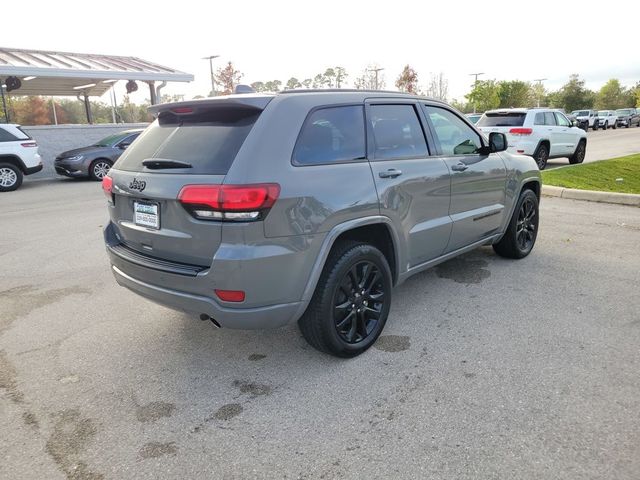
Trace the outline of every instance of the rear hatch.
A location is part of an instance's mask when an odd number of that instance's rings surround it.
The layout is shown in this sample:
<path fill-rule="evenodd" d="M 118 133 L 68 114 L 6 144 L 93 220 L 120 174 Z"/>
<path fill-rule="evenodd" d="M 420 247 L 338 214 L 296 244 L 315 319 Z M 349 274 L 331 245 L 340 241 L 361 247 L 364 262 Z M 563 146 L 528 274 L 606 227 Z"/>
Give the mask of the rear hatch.
<path fill-rule="evenodd" d="M 128 248 L 128 258 L 135 258 L 138 253 L 163 261 L 208 267 L 220 243 L 222 222 L 200 219 L 179 200 L 179 195 L 186 185 L 220 185 L 253 126 L 270 98 L 261 97 L 252 102 L 234 102 L 230 99 L 200 103 L 171 104 L 157 107 L 158 119 L 149 126 L 115 163 L 109 174 L 111 178 L 111 218 L 120 250 Z"/>
<path fill-rule="evenodd" d="M 526 116 L 526 112 L 505 110 L 507 111 L 500 111 L 486 112 L 478 122 L 477 127 L 488 137 L 490 133 L 495 132 L 502 133 L 506 135 L 510 147 L 514 145 L 512 142 L 523 136 L 532 134 L 532 129 L 523 127 Z"/>

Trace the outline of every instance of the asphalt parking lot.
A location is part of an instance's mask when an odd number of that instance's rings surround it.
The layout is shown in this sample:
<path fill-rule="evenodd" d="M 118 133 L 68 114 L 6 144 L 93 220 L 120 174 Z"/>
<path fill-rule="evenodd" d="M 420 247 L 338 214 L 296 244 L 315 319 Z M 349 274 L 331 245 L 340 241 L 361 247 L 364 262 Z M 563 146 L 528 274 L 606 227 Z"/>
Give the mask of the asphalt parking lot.
<path fill-rule="evenodd" d="M 640 128 L 636 127 L 626 128 L 620 128 L 614 129 L 609 129 L 605 131 L 601 129 L 596 131 L 590 130 L 587 133 L 587 149 L 584 162 L 587 163 L 604 159 L 609 159 L 632 154 L 640 152 Z M 569 165 L 567 158 L 548 160 L 547 169 Z"/>
<path fill-rule="evenodd" d="M 394 291 L 394 303 L 386 330 L 374 348 L 357 359 L 345 361 L 325 356 L 308 347 L 294 326 L 272 331 L 215 330 L 211 324 L 149 303 L 114 284 L 100 237 L 107 211 L 99 185 L 89 181 L 60 180 L 25 183 L 18 192 L 2 196 L 0 216 L 2 271 L 0 283 L 0 479 L 225 478 L 441 478 L 474 479 L 583 478 L 636 479 L 640 470 L 640 296 L 640 208 L 543 198 L 540 233 L 534 253 L 520 262 L 501 259 L 486 247 L 416 276 Z"/>

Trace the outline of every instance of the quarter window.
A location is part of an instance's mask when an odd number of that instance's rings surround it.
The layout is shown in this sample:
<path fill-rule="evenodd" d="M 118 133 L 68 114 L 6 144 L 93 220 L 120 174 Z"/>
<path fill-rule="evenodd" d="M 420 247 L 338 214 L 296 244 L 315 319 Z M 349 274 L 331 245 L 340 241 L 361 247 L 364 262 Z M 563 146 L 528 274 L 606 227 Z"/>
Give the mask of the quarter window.
<path fill-rule="evenodd" d="M 363 105 L 344 106 L 323 108 L 311 113 L 304 124 L 294 151 L 293 160 L 296 165 L 313 165 L 360 160 L 366 158 L 364 116 Z"/>
<path fill-rule="evenodd" d="M 446 109 L 427 105 L 425 109 L 434 128 L 435 134 L 439 142 L 443 155 L 460 155 L 477 154 L 482 146 L 480 136 L 455 114 Z"/>
<path fill-rule="evenodd" d="M 428 155 L 426 140 L 415 109 L 413 105 L 390 105 L 372 105 L 370 110 L 371 114 L 371 123 L 373 128 L 375 147 L 374 158 L 380 160 L 399 158 L 409 158 L 424 157 Z"/>
<path fill-rule="evenodd" d="M 539 112 L 535 114 L 534 125 L 545 125 L 544 114 L 543 112 Z"/>
<path fill-rule="evenodd" d="M 13 135 L 7 131 L 2 128 L 0 128 L 0 142 L 6 142 L 17 141 L 18 139 Z"/>

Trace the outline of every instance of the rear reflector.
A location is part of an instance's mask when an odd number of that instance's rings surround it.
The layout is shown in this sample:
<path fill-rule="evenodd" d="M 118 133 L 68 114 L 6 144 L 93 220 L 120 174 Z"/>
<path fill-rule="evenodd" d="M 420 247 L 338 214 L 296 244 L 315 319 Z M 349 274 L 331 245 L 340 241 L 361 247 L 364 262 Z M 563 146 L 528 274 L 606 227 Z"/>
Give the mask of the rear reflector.
<path fill-rule="evenodd" d="M 221 300 L 229 302 L 243 302 L 245 298 L 245 291 L 221 290 L 216 289 L 215 292 L 216 294 Z"/>
<path fill-rule="evenodd" d="M 108 176 L 104 176 L 102 182 L 102 188 L 106 197 L 107 197 L 109 201 L 113 200 L 112 192 L 113 182 L 112 178 Z"/>
<path fill-rule="evenodd" d="M 528 135 L 532 134 L 533 130 L 530 128 L 511 128 L 509 131 L 510 134 L 519 135 Z"/>
<path fill-rule="evenodd" d="M 279 184 L 254 184 L 252 185 L 187 185 L 182 188 L 178 196 L 178 200 L 199 219 L 248 221 L 260 219 L 262 213 L 271 208 L 279 196 L 280 188 Z"/>
<path fill-rule="evenodd" d="M 29 142 L 21 143 L 21 146 L 24 147 L 36 147 L 38 146 L 36 142 L 34 140 L 33 142 Z"/>

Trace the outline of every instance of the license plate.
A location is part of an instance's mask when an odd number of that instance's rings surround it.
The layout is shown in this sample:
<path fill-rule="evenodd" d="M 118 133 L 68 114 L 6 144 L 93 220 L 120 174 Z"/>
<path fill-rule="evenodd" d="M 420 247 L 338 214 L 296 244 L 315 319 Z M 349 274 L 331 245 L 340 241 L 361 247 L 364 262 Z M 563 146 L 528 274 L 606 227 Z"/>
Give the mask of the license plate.
<path fill-rule="evenodd" d="M 134 224 L 155 229 L 160 229 L 160 223 L 159 206 L 157 203 L 141 202 L 136 201 L 134 204 Z"/>

